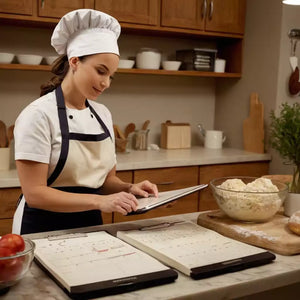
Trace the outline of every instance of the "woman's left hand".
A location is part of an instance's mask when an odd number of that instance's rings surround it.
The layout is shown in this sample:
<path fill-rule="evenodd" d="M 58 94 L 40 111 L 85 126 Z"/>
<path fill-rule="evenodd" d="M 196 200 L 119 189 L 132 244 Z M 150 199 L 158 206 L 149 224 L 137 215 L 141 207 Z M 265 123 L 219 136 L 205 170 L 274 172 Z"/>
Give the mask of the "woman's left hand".
<path fill-rule="evenodd" d="M 137 196 L 146 197 L 150 196 L 149 195 L 149 194 L 153 194 L 156 197 L 158 197 L 158 190 L 156 185 L 147 180 L 134 184 L 130 187 L 128 192 L 129 192 Z"/>

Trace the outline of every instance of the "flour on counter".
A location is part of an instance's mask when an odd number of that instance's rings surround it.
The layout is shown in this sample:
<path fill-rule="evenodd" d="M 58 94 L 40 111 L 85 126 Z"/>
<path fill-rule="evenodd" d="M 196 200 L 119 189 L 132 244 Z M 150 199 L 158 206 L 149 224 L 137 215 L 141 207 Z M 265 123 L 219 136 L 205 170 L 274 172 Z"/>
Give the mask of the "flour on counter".
<path fill-rule="evenodd" d="M 236 225 L 229 226 L 232 228 L 239 234 L 242 235 L 247 238 L 247 237 L 254 236 L 259 237 L 263 239 L 271 241 L 275 241 L 278 240 L 278 237 L 270 236 L 265 233 L 266 232 L 256 230 L 252 230 L 246 229 Z"/>

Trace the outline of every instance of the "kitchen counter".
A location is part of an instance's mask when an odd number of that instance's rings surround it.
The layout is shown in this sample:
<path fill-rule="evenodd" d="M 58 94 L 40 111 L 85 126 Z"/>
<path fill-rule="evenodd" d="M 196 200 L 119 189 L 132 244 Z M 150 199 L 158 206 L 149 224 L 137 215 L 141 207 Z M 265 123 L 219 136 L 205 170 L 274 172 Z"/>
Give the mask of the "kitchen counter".
<path fill-rule="evenodd" d="M 166 149 L 142 151 L 137 151 L 133 150 L 128 153 L 117 153 L 117 171 L 157 168 L 188 166 L 196 166 L 217 164 L 230 163 L 250 162 L 255 161 L 267 161 L 271 159 L 270 154 L 259 154 L 231 148 L 216 149 L 207 149 L 203 147 L 193 147 L 189 149 L 166 150 Z M 0 171 L 0 188 L 11 187 L 19 187 L 20 183 L 15 169 L 11 170 L 5 171 Z"/>
<path fill-rule="evenodd" d="M 194 280 L 180 273 L 178 279 L 173 283 L 168 284 L 135 291 L 118 295 L 104 297 L 100 299 L 118 299 L 122 300 L 131 299 L 199 299 L 203 300 L 243 298 L 248 299 L 283 299 L 280 291 L 284 290 L 284 295 L 289 299 L 298 299 L 297 290 L 299 293 L 300 283 L 300 255 L 288 256 L 276 255 L 276 260 L 269 264 L 262 266 L 199 280 Z M 3 297 L 4 300 L 25 299 L 54 299 L 58 300 L 69 299 L 67 295 L 34 263 L 25 277 Z M 115 236 L 117 230 L 135 229 L 141 226 L 151 225 L 166 221 L 185 220 L 189 220 L 196 222 L 199 213 L 192 213 L 181 215 L 173 216 L 137 221 L 92 227 L 85 229 L 76 230 L 76 232 L 82 232 L 100 230 L 106 230 Z M 44 237 L 45 233 L 27 236 L 33 238 Z M 55 232 L 61 234 L 68 232 L 75 232 L 75 230 Z"/>

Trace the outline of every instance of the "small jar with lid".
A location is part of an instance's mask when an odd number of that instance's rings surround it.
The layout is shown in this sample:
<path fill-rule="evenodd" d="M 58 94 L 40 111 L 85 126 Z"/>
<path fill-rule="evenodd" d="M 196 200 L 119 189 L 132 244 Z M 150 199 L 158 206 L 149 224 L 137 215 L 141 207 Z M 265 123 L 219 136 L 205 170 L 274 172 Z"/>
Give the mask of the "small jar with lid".
<path fill-rule="evenodd" d="M 161 54 L 159 50 L 152 48 L 141 48 L 137 54 L 136 58 L 136 62 L 137 68 L 142 69 L 158 69 L 160 68 L 161 60 Z"/>

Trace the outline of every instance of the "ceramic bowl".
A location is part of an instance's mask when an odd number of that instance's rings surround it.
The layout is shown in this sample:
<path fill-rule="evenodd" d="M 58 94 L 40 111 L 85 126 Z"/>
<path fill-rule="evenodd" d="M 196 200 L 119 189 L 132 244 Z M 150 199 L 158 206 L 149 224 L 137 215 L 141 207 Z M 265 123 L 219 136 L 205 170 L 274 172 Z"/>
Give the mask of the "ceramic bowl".
<path fill-rule="evenodd" d="M 288 193 L 288 186 L 284 183 L 278 181 L 265 178 L 247 177 L 224 177 L 215 179 L 210 182 L 210 188 L 212 189 L 213 195 L 220 209 L 227 215 L 233 219 L 236 220 L 248 222 L 264 222 L 272 218 L 278 211 L 282 205 Z"/>
<path fill-rule="evenodd" d="M 43 57 L 39 55 L 21 54 L 16 56 L 20 64 L 35 65 L 39 65 L 41 62 L 43 58 Z"/>
<path fill-rule="evenodd" d="M 120 59 L 119 62 L 118 68 L 119 68 L 123 69 L 121 68 L 129 69 L 133 68 L 135 61 L 133 60 Z"/>
<path fill-rule="evenodd" d="M 181 64 L 181 61 L 163 61 L 162 64 L 163 69 L 166 70 L 174 70 L 174 71 L 178 70 Z"/>
<path fill-rule="evenodd" d="M 8 53 L 0 52 L 0 63 L 5 64 L 10 64 L 12 61 L 14 57 L 14 54 L 10 53 Z"/>
<path fill-rule="evenodd" d="M 25 247 L 24 251 L 18 253 L 12 256 L 4 257 L 0 257 L 0 294 L 9 289 L 9 287 L 14 285 L 22 279 L 29 270 L 32 263 L 34 256 L 35 243 L 30 240 L 24 237 Z"/>
<path fill-rule="evenodd" d="M 45 62 L 49 65 L 50 65 L 59 57 L 57 56 L 46 56 L 45 58 Z"/>

